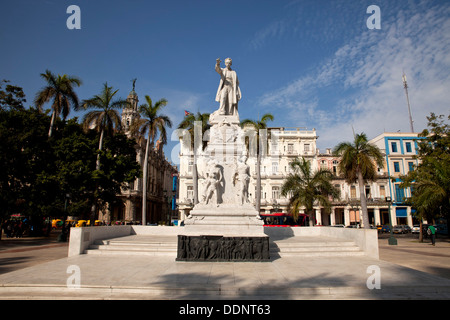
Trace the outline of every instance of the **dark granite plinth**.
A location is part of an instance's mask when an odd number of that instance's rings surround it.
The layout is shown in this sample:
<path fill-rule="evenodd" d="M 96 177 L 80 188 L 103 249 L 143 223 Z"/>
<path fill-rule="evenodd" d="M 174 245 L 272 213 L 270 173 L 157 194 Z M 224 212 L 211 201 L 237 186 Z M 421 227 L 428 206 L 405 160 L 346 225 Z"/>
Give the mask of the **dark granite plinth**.
<path fill-rule="evenodd" d="M 269 248 L 269 237 L 265 236 L 260 237 L 256 236 L 240 237 L 209 236 L 207 235 L 191 236 L 185 235 L 178 235 L 178 240 L 177 261 L 260 261 L 270 261 Z"/>

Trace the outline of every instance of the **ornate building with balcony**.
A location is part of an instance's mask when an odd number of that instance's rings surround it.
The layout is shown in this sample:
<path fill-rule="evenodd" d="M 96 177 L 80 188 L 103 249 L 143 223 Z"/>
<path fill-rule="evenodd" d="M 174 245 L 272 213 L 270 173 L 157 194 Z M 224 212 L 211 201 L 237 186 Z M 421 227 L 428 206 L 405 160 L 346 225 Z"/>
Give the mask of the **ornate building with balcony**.
<path fill-rule="evenodd" d="M 260 213 L 289 212 L 288 204 L 289 200 L 281 195 L 281 188 L 290 171 L 289 163 L 297 157 L 302 157 L 312 162 L 312 172 L 321 168 L 330 170 L 335 176 L 333 183 L 340 191 L 340 199 L 334 200 L 332 206 L 329 210 L 319 206 L 315 207 L 316 221 L 317 225 L 362 225 L 362 219 L 360 212 L 360 191 L 357 183 L 348 184 L 340 174 L 338 167 L 340 158 L 332 154 L 331 149 L 327 149 L 322 154 L 317 148 L 316 144 L 318 137 L 315 129 L 274 127 L 267 129 L 267 144 L 263 148 L 260 167 L 261 177 L 261 200 Z M 372 226 L 389 224 L 389 207 L 391 211 L 393 225 L 400 224 L 412 225 L 410 209 L 405 209 L 410 217 L 406 219 L 396 219 L 401 217 L 400 213 L 395 217 L 396 211 L 401 212 L 397 199 L 400 194 L 396 195 L 395 185 L 389 180 L 392 170 L 401 165 L 393 163 L 398 161 L 388 152 L 386 156 L 386 162 L 382 168 L 378 168 L 378 179 L 374 182 L 366 182 L 364 193 L 367 198 L 369 221 Z M 187 216 L 194 205 L 194 188 L 192 178 L 194 161 L 192 147 L 186 146 L 180 143 L 180 195 L 178 203 L 181 221 Z M 250 198 L 255 204 L 256 184 L 256 157 L 250 154 L 247 162 L 250 167 L 251 181 L 250 179 L 249 194 Z M 402 150 L 407 152 L 406 157 L 401 162 L 403 168 L 410 168 L 411 157 L 415 152 L 415 145 L 412 140 L 404 139 Z M 379 144 L 380 136 L 369 141 L 379 147 L 383 154 L 387 153 L 385 146 Z M 198 180 L 199 195 L 202 193 L 203 178 L 199 175 Z M 391 197 L 397 200 L 390 206 L 385 197 Z M 251 129 L 247 126 L 244 131 Z M 400 151 L 400 141 L 398 147 Z M 401 155 L 397 152 L 396 156 Z"/>
<path fill-rule="evenodd" d="M 390 178 L 387 184 L 388 193 L 392 200 L 391 216 L 394 225 L 407 225 L 412 226 L 415 222 L 412 213 L 411 207 L 405 204 L 405 200 L 411 196 L 411 188 L 404 189 L 400 188 L 400 176 L 406 174 L 414 169 L 418 164 L 418 160 L 414 158 L 417 154 L 417 140 L 422 138 L 418 137 L 418 133 L 409 133 L 397 132 L 395 133 L 383 133 L 372 139 L 369 142 L 377 146 L 382 151 L 385 156 L 386 173 Z"/>
<path fill-rule="evenodd" d="M 177 197 L 178 187 L 177 181 L 178 171 L 177 167 L 168 161 L 165 156 L 162 146 L 158 143 L 154 146 L 150 146 L 148 161 L 147 202 L 147 217 L 146 221 L 151 224 L 169 224 L 173 218 L 178 216 L 175 206 L 175 198 Z M 123 190 L 119 197 L 121 200 L 111 208 L 105 210 L 105 213 L 100 215 L 99 219 L 106 222 L 117 221 L 128 223 L 140 223 L 142 220 L 142 200 L 143 176 L 128 185 L 129 188 Z M 138 96 L 133 88 L 126 99 L 130 102 L 130 106 L 122 109 L 122 126 L 126 135 L 131 138 L 130 126 L 133 122 L 141 117 L 138 111 Z M 142 137 L 135 140 L 136 160 L 142 167 L 145 157 L 146 139 Z"/>

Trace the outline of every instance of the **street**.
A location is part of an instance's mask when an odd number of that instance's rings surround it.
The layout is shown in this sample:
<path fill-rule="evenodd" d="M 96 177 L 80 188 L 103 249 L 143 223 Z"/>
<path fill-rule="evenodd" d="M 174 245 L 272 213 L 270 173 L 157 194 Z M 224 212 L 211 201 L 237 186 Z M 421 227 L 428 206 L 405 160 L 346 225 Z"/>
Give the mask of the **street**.
<path fill-rule="evenodd" d="M 389 233 L 379 234 L 379 251 L 380 259 L 414 269 L 450 279 L 450 240 L 442 235 L 438 235 L 436 242 L 436 246 L 432 246 L 429 239 L 425 239 L 422 243 L 418 241 L 418 235 L 412 234 L 394 234 L 398 244 L 394 246 L 388 244 Z M 54 231 L 49 238 L 29 238 L 9 239 L 3 236 L 0 242 L 0 274 L 2 274 L 50 261 L 67 257 L 68 249 L 68 242 L 58 242 L 57 237 L 60 231 Z"/>

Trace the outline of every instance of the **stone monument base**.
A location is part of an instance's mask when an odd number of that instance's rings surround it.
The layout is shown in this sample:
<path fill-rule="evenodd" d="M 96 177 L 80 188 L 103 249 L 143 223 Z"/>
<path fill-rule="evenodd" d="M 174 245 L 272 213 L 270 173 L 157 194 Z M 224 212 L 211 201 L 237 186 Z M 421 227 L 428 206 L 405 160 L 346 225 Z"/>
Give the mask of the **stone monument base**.
<path fill-rule="evenodd" d="M 211 262 L 230 261 L 248 261 L 259 262 L 270 261 L 269 248 L 269 236 L 232 236 L 210 235 L 178 235 L 178 242 L 177 261 L 207 261 Z"/>

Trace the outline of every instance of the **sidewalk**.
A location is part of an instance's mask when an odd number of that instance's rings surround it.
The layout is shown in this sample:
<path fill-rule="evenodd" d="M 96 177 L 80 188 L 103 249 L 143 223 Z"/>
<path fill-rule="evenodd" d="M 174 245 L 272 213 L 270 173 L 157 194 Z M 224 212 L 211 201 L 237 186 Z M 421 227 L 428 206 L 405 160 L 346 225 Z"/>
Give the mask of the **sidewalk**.
<path fill-rule="evenodd" d="M 428 247 L 426 243 L 416 243 L 399 239 L 399 244 L 394 248 L 386 247 L 387 239 L 380 239 L 380 260 L 371 259 L 366 257 L 312 257 L 308 258 L 294 257 L 273 258 L 272 262 L 223 262 L 219 263 L 201 262 L 176 262 L 175 257 L 167 256 L 159 257 L 82 255 L 69 258 L 65 257 L 6 273 L 0 274 L 0 299 L 183 299 L 252 299 L 271 300 L 285 299 L 289 300 L 316 299 L 450 299 L 450 278 L 407 268 L 405 257 L 411 258 L 411 266 L 422 267 L 448 276 L 450 258 L 448 243 L 437 243 L 436 247 Z M 373 283 L 374 267 L 379 269 L 379 280 L 382 289 L 369 289 L 366 282 Z M 57 250 L 66 249 L 62 246 L 36 250 L 27 250 L 28 253 L 50 251 L 56 254 Z M 428 264 L 431 256 L 436 263 Z M 4 253 L 0 254 L 0 258 L 3 265 Z M 419 257 L 425 258 L 419 264 Z"/>

